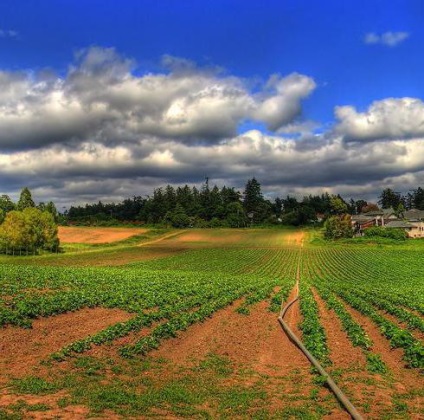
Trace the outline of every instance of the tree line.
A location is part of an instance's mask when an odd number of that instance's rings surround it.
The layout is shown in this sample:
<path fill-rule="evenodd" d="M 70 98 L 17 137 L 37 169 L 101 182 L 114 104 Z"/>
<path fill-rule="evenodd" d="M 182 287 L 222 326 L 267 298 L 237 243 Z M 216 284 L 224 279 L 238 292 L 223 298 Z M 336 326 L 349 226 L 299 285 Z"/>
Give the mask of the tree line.
<path fill-rule="evenodd" d="M 18 202 L 15 204 L 7 194 L 0 197 L 0 252 L 10 254 L 38 254 L 40 250 L 57 251 L 59 246 L 57 221 L 59 216 L 56 208 L 53 202 L 35 204 L 29 189 L 26 187 L 22 189 Z"/>
<path fill-rule="evenodd" d="M 289 195 L 284 198 L 277 197 L 272 200 L 265 198 L 262 192 L 261 185 L 255 177 L 248 180 L 242 193 L 233 187 L 225 187 L 210 186 L 208 178 L 200 188 L 187 186 L 175 187 L 170 185 L 155 189 L 150 197 L 134 196 L 117 203 L 104 203 L 100 202 L 83 206 L 72 206 L 63 214 L 59 214 L 53 202 L 35 204 L 29 189 L 25 187 L 21 192 L 18 202 L 14 203 L 7 194 L 0 196 L 0 252 L 33 252 L 42 249 L 57 249 L 59 242 L 57 235 L 57 223 L 96 225 L 112 225 L 122 223 L 134 223 L 182 227 L 241 227 L 278 224 L 297 226 L 321 222 L 332 217 L 328 231 L 334 237 L 349 235 L 349 219 L 345 216 L 378 209 L 378 205 L 361 199 L 345 201 L 340 195 L 321 194 L 304 196 L 301 200 Z M 420 187 L 405 194 L 400 193 L 388 188 L 383 190 L 379 197 L 378 204 L 383 208 L 392 208 L 396 211 L 413 208 L 424 209 L 424 189 Z"/>
<path fill-rule="evenodd" d="M 150 197 L 134 196 L 119 203 L 98 203 L 81 206 L 72 206 L 65 214 L 65 218 L 69 223 L 84 224 L 113 224 L 125 222 L 171 225 L 175 227 L 243 227 L 257 225 L 281 224 L 296 226 L 319 222 L 329 217 L 347 214 L 351 215 L 378 209 L 378 205 L 361 199 L 345 201 L 341 196 L 324 193 L 320 195 L 309 195 L 300 200 L 289 195 L 284 198 L 277 197 L 273 200 L 265 199 L 261 189 L 261 185 L 255 177 L 248 180 L 242 193 L 232 187 L 211 187 L 207 178 L 201 188 L 186 186 L 176 188 L 170 185 L 155 189 Z M 415 208 L 424 209 L 424 190 L 420 187 L 404 195 L 387 188 L 381 192 L 378 203 L 383 208 L 399 209 L 400 202 L 404 209 Z"/>

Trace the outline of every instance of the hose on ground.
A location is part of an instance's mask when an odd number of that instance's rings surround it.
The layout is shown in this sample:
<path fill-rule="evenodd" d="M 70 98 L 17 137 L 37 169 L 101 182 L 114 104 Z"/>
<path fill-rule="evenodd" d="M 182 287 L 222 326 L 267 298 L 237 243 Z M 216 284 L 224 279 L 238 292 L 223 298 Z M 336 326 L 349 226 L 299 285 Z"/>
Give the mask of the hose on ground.
<path fill-rule="evenodd" d="M 295 302 L 299 300 L 299 296 L 288 303 L 281 311 L 278 320 L 282 328 L 289 338 L 305 355 L 325 380 L 331 390 L 342 405 L 344 407 L 354 420 L 364 420 L 361 415 L 334 381 L 328 373 L 324 369 L 315 357 L 309 352 L 301 341 L 293 332 L 283 319 L 287 311 Z"/>

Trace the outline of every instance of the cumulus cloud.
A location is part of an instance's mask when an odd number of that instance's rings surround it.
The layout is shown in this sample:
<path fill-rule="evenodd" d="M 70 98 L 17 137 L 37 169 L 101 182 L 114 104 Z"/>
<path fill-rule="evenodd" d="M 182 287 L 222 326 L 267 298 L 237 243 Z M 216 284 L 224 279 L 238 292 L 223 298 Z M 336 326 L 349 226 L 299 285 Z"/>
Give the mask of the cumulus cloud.
<path fill-rule="evenodd" d="M 94 47 L 79 52 L 65 76 L 59 76 L 51 72 L 33 73 L 0 71 L 0 177 L 4 193 L 15 195 L 25 185 L 29 186 L 37 200 L 55 200 L 59 206 L 92 201 L 116 201 L 135 194 L 150 194 L 154 188 L 170 182 L 175 185 L 201 183 L 206 174 L 214 182 L 243 188 L 247 179 L 257 176 L 266 192 L 278 194 L 332 191 L 358 196 L 375 193 L 385 186 L 404 184 L 408 186 L 421 179 L 424 170 L 424 103 L 418 98 L 389 98 L 372 103 L 364 113 L 348 105 L 336 108 L 337 123 L 333 129 L 318 130 L 314 123 L 300 119 L 302 103 L 317 87 L 312 77 L 296 73 L 284 76 L 274 75 L 262 84 L 251 85 L 249 81 L 229 75 L 218 68 L 199 68 L 191 61 L 168 56 L 163 58 L 164 71 L 137 75 L 134 61 L 118 54 L 115 49 Z M 241 124 L 247 122 L 262 122 L 273 134 L 252 130 L 239 134 Z"/>
<path fill-rule="evenodd" d="M 136 141 L 146 135 L 170 138 L 189 143 L 211 143 L 236 135 L 239 125 L 246 120 L 254 120 L 266 123 L 270 130 L 275 130 L 293 121 L 301 112 L 301 101 L 315 89 L 315 82 L 309 77 L 295 73 L 286 77 L 274 76 L 257 92 L 252 92 L 245 81 L 236 77 L 225 75 L 217 68 L 199 68 L 190 61 L 167 56 L 162 59 L 167 71 L 163 73 L 151 73 L 139 76 L 133 74 L 135 63 L 130 59 L 121 56 L 112 48 L 91 47 L 77 53 L 75 62 L 64 77 L 42 74 L 0 72 L 0 147 L 9 150 L 38 148 L 51 144 L 69 145 L 92 139 L 108 144 Z"/>
<path fill-rule="evenodd" d="M 424 136 L 424 103 L 420 99 L 412 98 L 388 98 L 383 100 L 373 102 L 365 112 L 359 112 L 352 106 L 342 106 L 334 108 L 336 117 L 339 121 L 335 129 L 337 133 L 341 134 L 346 141 L 355 141 L 366 142 L 379 140 L 402 139 L 408 139 Z"/>
<path fill-rule="evenodd" d="M 300 149 L 296 140 L 264 134 L 257 130 L 252 130 L 215 144 L 194 146 L 173 140 L 165 140 L 155 137 L 148 137 L 136 143 L 117 146 L 88 142 L 80 144 L 78 148 L 65 148 L 56 144 L 39 150 L 22 151 L 11 154 L 0 154 L 0 176 L 12 185 L 28 185 L 44 199 L 54 195 L 59 203 L 67 205 L 71 202 L 117 200 L 136 194 L 151 194 L 153 188 L 169 183 L 180 185 L 186 183 L 200 183 L 207 174 L 213 181 L 242 188 L 248 178 L 255 176 L 260 180 L 265 191 L 283 195 L 289 192 L 297 194 L 313 191 L 334 191 L 355 196 L 374 193 L 381 190 L 381 185 L 390 183 L 409 173 L 411 178 L 407 185 L 416 186 L 412 184 L 415 175 L 424 171 L 424 161 L 419 157 L 424 155 L 424 142 L 420 139 L 399 141 L 346 144 L 341 137 L 327 138 L 323 136 L 317 138 L 314 145 Z"/>
<path fill-rule="evenodd" d="M 254 114 L 257 119 L 265 122 L 270 130 L 274 131 L 291 122 L 301 113 L 301 101 L 308 96 L 315 89 L 316 85 L 312 78 L 300 74 L 294 73 L 286 77 L 281 77 L 277 75 L 272 76 L 267 83 L 267 87 L 270 95 L 258 103 Z"/>
<path fill-rule="evenodd" d="M 393 32 L 389 31 L 381 34 L 377 34 L 373 32 L 365 34 L 364 40 L 365 44 L 371 45 L 376 44 L 384 45 L 390 47 L 394 47 L 398 45 L 407 39 L 411 35 L 407 32 Z"/>

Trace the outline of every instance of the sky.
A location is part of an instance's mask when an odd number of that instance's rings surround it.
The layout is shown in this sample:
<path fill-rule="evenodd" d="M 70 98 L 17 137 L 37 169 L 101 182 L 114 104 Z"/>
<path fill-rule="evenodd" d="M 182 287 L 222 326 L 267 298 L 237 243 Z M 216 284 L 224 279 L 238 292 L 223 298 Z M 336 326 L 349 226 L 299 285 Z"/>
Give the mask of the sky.
<path fill-rule="evenodd" d="M 79 203 L 118 201 L 133 195 L 150 195 L 154 188 L 166 185 L 201 185 L 207 176 L 212 184 L 234 186 L 242 191 L 247 180 L 255 176 L 267 197 L 339 192 L 343 197 L 376 200 L 384 187 L 404 192 L 424 185 L 424 3 L 420 0 L 355 0 L 279 0 L 257 1 L 139 0 L 2 0 L 0 4 L 0 192 L 16 199 L 24 185 L 30 188 L 36 201 L 54 201 L 62 209 Z"/>

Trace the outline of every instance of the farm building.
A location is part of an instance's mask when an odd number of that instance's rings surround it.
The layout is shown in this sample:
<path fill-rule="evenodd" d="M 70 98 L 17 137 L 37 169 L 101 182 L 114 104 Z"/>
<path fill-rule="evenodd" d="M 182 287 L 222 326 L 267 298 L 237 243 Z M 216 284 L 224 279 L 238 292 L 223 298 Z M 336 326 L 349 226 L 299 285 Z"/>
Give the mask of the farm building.
<path fill-rule="evenodd" d="M 403 213 L 404 219 L 412 224 L 412 229 L 408 232 L 408 236 L 415 238 L 420 238 L 424 237 L 424 210 L 411 209 Z"/>
<path fill-rule="evenodd" d="M 352 226 L 356 235 L 362 235 L 364 230 L 370 227 L 377 226 L 388 228 L 406 229 L 405 230 L 410 238 L 424 238 L 424 210 L 412 209 L 404 212 L 398 218 L 393 210 L 394 209 L 382 209 L 384 210 L 373 211 L 362 214 L 352 216 Z"/>
<path fill-rule="evenodd" d="M 361 235 L 364 229 L 371 227 L 378 226 L 383 227 L 389 222 L 393 220 L 397 220 L 394 210 L 390 208 L 391 209 L 387 209 L 372 211 L 357 215 L 353 215 L 351 219 L 353 228 L 355 233 Z"/>
<path fill-rule="evenodd" d="M 362 214 L 358 214 L 360 215 L 355 215 L 351 216 L 352 226 L 354 232 L 358 235 L 362 235 L 363 231 L 368 228 L 371 227 L 376 226 L 376 221 L 374 217 L 369 216 Z"/>
<path fill-rule="evenodd" d="M 406 221 L 400 220 L 392 220 L 385 225 L 385 228 L 390 229 L 404 229 L 407 233 L 409 237 L 413 237 L 411 233 L 415 227 L 414 225 Z"/>

